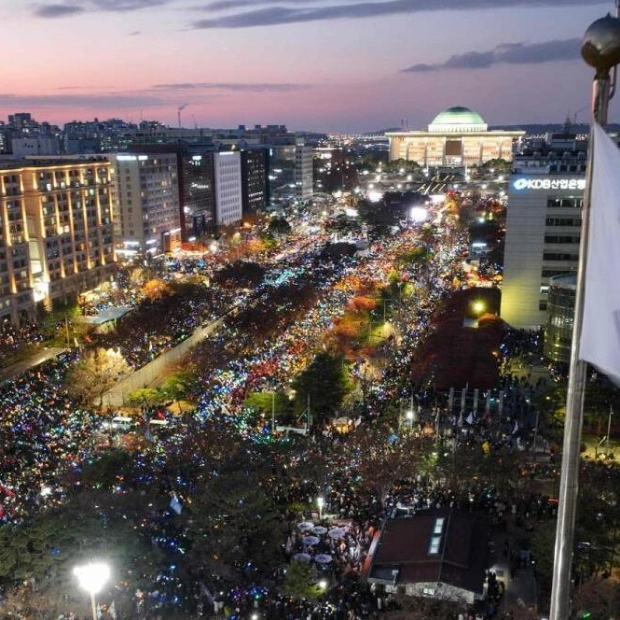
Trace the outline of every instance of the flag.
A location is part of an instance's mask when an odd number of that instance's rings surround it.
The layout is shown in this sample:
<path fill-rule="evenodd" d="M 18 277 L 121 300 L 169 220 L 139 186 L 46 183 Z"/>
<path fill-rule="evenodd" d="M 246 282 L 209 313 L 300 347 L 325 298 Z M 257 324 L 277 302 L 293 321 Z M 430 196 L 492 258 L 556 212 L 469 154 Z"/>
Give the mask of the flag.
<path fill-rule="evenodd" d="M 468 425 L 472 425 L 474 423 L 474 419 L 473 412 L 470 412 L 466 420 L 466 421 Z"/>
<path fill-rule="evenodd" d="M 115 603 L 113 600 L 112 602 L 108 609 L 108 612 L 110 616 L 113 620 L 117 620 L 117 615 L 115 607 Z"/>
<path fill-rule="evenodd" d="M 173 494 L 171 498 L 169 503 L 169 507 L 178 515 L 180 515 L 182 511 L 182 505 L 178 498 L 176 494 Z"/>
<path fill-rule="evenodd" d="M 592 125 L 593 154 L 589 227 L 585 281 L 583 320 L 578 354 L 580 359 L 590 363 L 610 378 L 616 385 L 620 385 L 620 289 L 613 280 L 620 267 L 620 150 L 597 122 Z"/>
<path fill-rule="evenodd" d="M 103 613 L 100 605 L 98 604 L 97 603 L 96 610 L 96 616 L 98 620 L 101 620 Z"/>
<path fill-rule="evenodd" d="M 513 427 L 512 435 L 514 435 L 519 431 L 519 427 L 518 422 L 519 421 L 515 420 L 514 429 Z"/>

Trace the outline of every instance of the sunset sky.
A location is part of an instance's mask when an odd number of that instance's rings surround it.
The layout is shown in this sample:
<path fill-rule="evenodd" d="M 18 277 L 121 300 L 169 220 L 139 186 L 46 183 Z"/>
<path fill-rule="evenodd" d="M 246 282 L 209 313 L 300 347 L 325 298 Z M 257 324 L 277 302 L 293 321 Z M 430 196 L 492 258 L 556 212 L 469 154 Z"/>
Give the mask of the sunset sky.
<path fill-rule="evenodd" d="M 36 119 L 62 124 L 71 120 L 118 117 L 136 122 L 146 119 L 177 125 L 177 108 L 182 107 L 183 126 L 217 127 L 277 123 L 295 130 L 340 131 L 370 131 L 400 126 L 404 118 L 410 128 L 423 128 L 445 107 L 462 104 L 476 110 L 491 124 L 562 122 L 568 115 L 587 122 L 593 72 L 579 57 L 581 38 L 591 22 L 614 9 L 612 0 L 269 0 L 3 0 L 4 59 L 0 69 L 0 120 L 15 112 L 32 112 Z M 610 120 L 620 120 L 618 101 L 612 102 Z"/>

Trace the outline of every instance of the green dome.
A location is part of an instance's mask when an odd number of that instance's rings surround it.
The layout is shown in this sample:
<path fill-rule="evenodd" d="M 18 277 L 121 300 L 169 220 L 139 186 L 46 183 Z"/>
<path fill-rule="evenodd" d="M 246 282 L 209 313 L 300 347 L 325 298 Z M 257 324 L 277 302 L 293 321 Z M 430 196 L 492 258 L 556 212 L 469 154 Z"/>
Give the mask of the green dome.
<path fill-rule="evenodd" d="M 457 106 L 455 107 L 451 107 L 443 111 L 435 117 L 431 124 L 434 126 L 439 125 L 484 125 L 486 124 L 483 118 L 476 112 L 466 107 Z"/>

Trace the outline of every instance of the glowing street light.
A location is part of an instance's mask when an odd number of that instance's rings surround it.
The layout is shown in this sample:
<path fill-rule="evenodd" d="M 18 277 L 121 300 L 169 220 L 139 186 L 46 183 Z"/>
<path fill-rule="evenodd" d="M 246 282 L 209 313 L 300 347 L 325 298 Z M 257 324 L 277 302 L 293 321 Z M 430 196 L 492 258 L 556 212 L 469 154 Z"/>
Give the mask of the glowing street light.
<path fill-rule="evenodd" d="M 317 503 L 319 511 L 319 520 L 322 520 L 322 517 L 323 509 L 325 501 L 323 497 L 317 497 Z"/>
<path fill-rule="evenodd" d="M 91 562 L 91 563 L 75 567 L 73 571 L 79 582 L 80 586 L 90 594 L 91 602 L 92 616 L 93 620 L 97 620 L 96 602 L 95 598 L 96 594 L 100 592 L 110 577 L 110 568 L 107 564 L 100 562 Z"/>
<path fill-rule="evenodd" d="M 472 307 L 473 311 L 479 316 L 480 315 L 485 311 L 486 307 L 485 302 L 481 300 L 477 300 L 473 302 Z"/>
<path fill-rule="evenodd" d="M 415 224 L 420 224 L 426 221 L 428 217 L 428 210 L 421 206 L 415 206 L 411 208 L 409 213 L 411 221 Z"/>
<path fill-rule="evenodd" d="M 411 409 L 407 411 L 406 412 L 405 416 L 408 423 L 409 428 L 410 432 L 413 428 L 413 424 L 415 420 L 415 410 Z"/>

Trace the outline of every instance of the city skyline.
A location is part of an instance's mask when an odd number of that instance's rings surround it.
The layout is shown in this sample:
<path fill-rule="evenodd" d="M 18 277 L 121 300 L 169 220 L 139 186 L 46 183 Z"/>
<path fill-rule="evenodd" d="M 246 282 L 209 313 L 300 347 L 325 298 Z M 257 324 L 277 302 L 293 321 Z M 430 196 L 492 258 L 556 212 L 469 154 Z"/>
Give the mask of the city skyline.
<path fill-rule="evenodd" d="M 478 111 L 490 125 L 564 121 L 567 116 L 579 122 L 587 121 L 593 71 L 579 58 L 580 41 L 590 23 L 614 8 L 612 0 L 519 0 L 515 2 L 483 0 L 436 0 L 430 11 L 421 0 L 340 0 L 332 4 L 321 0 L 126 0 L 42 0 L 20 4 L 7 17 L 7 48 L 23 50 L 0 70 L 4 89 L 0 96 L 0 118 L 16 112 L 31 112 L 37 120 L 57 123 L 118 117 L 131 121 L 156 120 L 176 127 L 180 108 L 184 127 L 228 127 L 240 124 L 287 124 L 291 129 L 336 132 L 376 131 L 405 124 L 411 128 L 424 128 L 440 110 L 453 105 L 465 105 Z M 610 121 L 619 119 L 615 101 L 610 111 Z"/>

